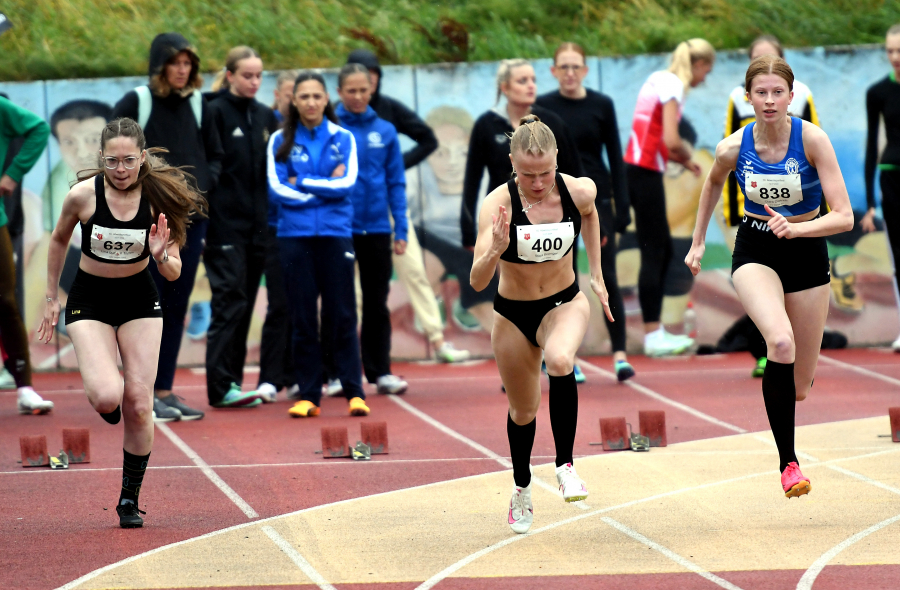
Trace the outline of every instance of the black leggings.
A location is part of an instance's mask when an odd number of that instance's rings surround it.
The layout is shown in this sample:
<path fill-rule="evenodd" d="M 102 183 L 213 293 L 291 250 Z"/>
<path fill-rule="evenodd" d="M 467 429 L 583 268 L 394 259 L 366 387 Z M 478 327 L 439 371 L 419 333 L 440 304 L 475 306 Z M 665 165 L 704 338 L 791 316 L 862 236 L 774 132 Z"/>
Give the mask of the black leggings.
<path fill-rule="evenodd" d="M 610 337 L 613 352 L 625 351 L 626 343 L 626 320 L 624 303 L 618 284 L 616 269 L 616 234 L 614 226 L 615 217 L 612 210 L 611 200 L 603 201 L 597 200 L 597 204 L 600 215 L 600 220 L 607 240 L 605 245 L 601 247 L 601 269 L 604 282 L 608 293 L 610 309 L 615 321 L 611 323 L 604 313 L 603 315 Z"/>
<path fill-rule="evenodd" d="M 636 234 L 641 256 L 641 263 L 638 282 L 639 298 L 644 323 L 658 322 L 660 320 L 666 271 L 672 254 L 672 241 L 666 215 L 666 202 L 663 181 L 663 173 L 628 164 L 626 171 L 630 200 L 635 214 Z"/>
<path fill-rule="evenodd" d="M 882 209 L 885 228 L 893 257 L 895 276 L 895 280 L 900 289 L 900 277 L 897 272 L 897 267 L 900 263 L 900 170 L 881 170 L 880 175 L 880 183 L 882 191 Z"/>
<path fill-rule="evenodd" d="M 28 338 L 15 296 L 16 288 L 16 267 L 13 256 L 13 247 L 8 228 L 5 224 L 0 229 L 0 335 L 7 358 L 4 364 L 14 379 L 17 387 L 32 386 L 30 356 Z"/>

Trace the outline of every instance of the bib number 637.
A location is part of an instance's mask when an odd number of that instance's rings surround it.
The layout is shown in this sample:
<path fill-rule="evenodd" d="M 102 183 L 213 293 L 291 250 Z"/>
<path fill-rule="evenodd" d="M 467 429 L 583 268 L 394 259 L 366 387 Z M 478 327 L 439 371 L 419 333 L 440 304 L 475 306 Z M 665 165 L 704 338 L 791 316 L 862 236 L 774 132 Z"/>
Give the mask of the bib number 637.
<path fill-rule="evenodd" d="M 110 241 L 106 241 L 102 244 L 105 250 L 121 250 L 123 249 L 128 250 L 135 243 L 131 242 L 124 242 L 115 241 L 117 242 Z"/>

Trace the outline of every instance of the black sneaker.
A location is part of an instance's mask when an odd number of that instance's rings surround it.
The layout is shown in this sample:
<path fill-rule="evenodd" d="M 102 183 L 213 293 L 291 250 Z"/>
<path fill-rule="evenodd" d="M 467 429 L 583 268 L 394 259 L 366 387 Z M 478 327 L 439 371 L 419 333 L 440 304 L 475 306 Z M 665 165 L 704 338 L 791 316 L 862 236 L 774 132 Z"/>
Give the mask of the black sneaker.
<path fill-rule="evenodd" d="M 168 422 L 181 420 L 182 416 L 181 411 L 168 405 L 158 398 L 154 397 L 153 402 L 153 418 L 154 422 Z"/>
<path fill-rule="evenodd" d="M 184 398 L 171 393 L 169 396 L 163 398 L 159 398 L 159 401 L 173 409 L 180 411 L 182 421 L 197 420 L 202 419 L 205 415 L 203 411 L 189 407 L 183 403 Z"/>
<path fill-rule="evenodd" d="M 139 510 L 135 503 L 127 502 L 125 504 L 121 504 L 116 507 L 116 511 L 119 515 L 121 528 L 139 528 L 143 526 L 143 520 L 139 514 L 146 514 L 146 512 Z"/>

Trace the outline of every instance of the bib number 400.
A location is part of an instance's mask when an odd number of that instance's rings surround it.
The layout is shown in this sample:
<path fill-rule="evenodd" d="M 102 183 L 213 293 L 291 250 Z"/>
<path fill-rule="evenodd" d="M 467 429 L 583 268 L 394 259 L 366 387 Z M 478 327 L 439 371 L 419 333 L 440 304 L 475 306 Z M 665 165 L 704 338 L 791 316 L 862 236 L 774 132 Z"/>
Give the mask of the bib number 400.
<path fill-rule="evenodd" d="M 123 249 L 128 250 L 135 243 L 131 242 L 118 242 L 106 241 L 102 244 L 105 250 L 121 250 Z"/>
<path fill-rule="evenodd" d="M 539 239 L 535 241 L 531 248 L 534 251 L 538 252 L 554 250 L 561 250 L 563 242 L 561 237 L 557 237 L 552 240 L 549 238 Z"/>

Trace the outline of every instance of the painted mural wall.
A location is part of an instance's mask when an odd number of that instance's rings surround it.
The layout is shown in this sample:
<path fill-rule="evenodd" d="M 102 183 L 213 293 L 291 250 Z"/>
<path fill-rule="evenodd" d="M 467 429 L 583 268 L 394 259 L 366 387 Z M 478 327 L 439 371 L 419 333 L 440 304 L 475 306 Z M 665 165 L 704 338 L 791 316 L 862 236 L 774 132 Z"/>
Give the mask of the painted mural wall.
<path fill-rule="evenodd" d="M 407 176 L 409 210 L 413 225 L 419 230 L 427 277 L 439 304 L 447 340 L 478 355 L 490 355 L 489 333 L 484 329 L 491 315 L 491 302 L 466 289 L 468 270 L 460 262 L 459 210 L 469 135 L 475 118 L 496 105 L 495 62 L 411 67 L 385 67 L 381 91 L 408 104 L 434 128 L 441 147 Z M 0 84 L 11 100 L 50 121 L 53 133 L 47 150 L 24 181 L 23 207 L 25 214 L 23 253 L 26 326 L 33 337 L 42 313 L 48 239 L 75 171 L 92 166 L 100 131 L 116 101 L 146 79 L 137 77 Z M 663 320 L 673 331 L 680 332 L 689 301 L 695 313 L 699 342 L 714 344 L 742 313 L 730 281 L 730 254 L 736 230 L 726 225 L 720 209 L 710 227 L 702 273 L 694 279 L 681 262 L 689 246 L 702 182 L 673 164 L 666 174 L 667 212 L 676 246 L 666 291 Z M 863 163 L 866 134 L 865 89 L 886 75 L 889 67 L 881 48 L 787 50 L 786 57 L 797 77 L 811 88 L 822 126 L 833 141 L 855 211 L 865 212 Z M 847 335 L 851 345 L 883 344 L 894 340 L 900 329 L 885 232 L 862 234 L 857 228 L 828 242 L 832 266 L 832 298 L 828 326 Z M 708 170 L 716 143 L 722 139 L 729 91 L 742 83 L 748 60 L 745 53 L 721 53 L 709 78 L 688 96 L 683 114 L 696 132 L 696 159 Z M 627 139 L 637 92 L 649 73 L 667 67 L 667 55 L 648 55 L 623 58 L 590 58 L 586 86 L 608 94 L 615 103 L 623 145 Z M 427 359 L 431 352 L 402 283 L 394 278 L 389 301 L 394 325 L 392 355 L 396 358 Z M 642 335 L 636 288 L 639 259 L 633 233 L 621 237 L 617 265 L 620 282 L 625 288 L 630 349 L 640 350 Z M 49 345 L 31 344 L 35 368 L 76 367 L 76 360 L 64 328 Z M 597 300 L 592 296 L 592 322 L 581 353 L 608 353 L 610 345 Z M 195 325 L 183 341 L 178 363 L 201 366 L 205 357 L 205 338 Z M 261 327 L 266 309 L 266 288 L 261 289 L 249 338 L 248 362 L 257 362 Z M 549 59 L 534 61 L 540 94 L 556 89 Z M 210 295 L 202 264 L 191 301 L 199 310 Z M 277 72 L 267 74 L 257 99 L 271 104 Z M 74 248 L 60 282 L 62 298 L 79 260 Z M 329 90 L 335 99 L 336 73 L 325 72 Z M 586 273 L 588 263 L 581 251 L 581 270 Z M 586 275 L 581 275 L 583 290 L 590 293 Z"/>

